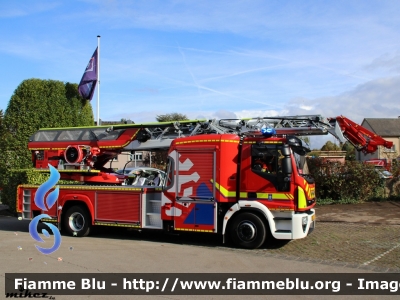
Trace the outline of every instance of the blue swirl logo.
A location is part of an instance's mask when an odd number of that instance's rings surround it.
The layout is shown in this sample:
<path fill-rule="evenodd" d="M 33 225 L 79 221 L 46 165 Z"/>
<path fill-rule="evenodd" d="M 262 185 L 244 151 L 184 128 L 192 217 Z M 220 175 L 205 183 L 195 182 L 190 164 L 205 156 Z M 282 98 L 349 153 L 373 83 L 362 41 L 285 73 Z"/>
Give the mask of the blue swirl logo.
<path fill-rule="evenodd" d="M 43 211 L 47 211 L 54 205 L 58 198 L 59 194 L 59 189 L 58 185 L 51 193 L 48 194 L 45 204 L 45 197 L 47 192 L 58 182 L 60 178 L 60 174 L 54 167 L 49 164 L 50 173 L 50 177 L 47 181 L 40 185 L 36 192 L 34 201 L 37 207 L 38 207 Z M 54 245 L 50 248 L 43 248 L 37 245 L 35 245 L 38 250 L 43 254 L 47 255 L 52 253 L 60 248 L 61 242 L 61 235 L 57 227 L 52 224 L 46 222 L 42 222 L 50 228 L 54 236 Z M 29 232 L 32 238 L 38 242 L 45 242 L 39 235 L 37 231 L 37 226 L 39 222 L 42 218 L 52 218 L 46 214 L 41 214 L 32 219 L 29 225 Z M 43 229 L 42 232 L 47 238 L 51 236 L 46 229 Z"/>

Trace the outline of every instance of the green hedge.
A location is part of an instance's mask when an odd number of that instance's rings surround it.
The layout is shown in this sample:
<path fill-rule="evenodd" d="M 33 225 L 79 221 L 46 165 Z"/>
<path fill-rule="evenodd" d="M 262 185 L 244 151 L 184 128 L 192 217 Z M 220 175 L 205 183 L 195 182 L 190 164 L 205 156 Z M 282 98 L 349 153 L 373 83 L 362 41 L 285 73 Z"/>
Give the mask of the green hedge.
<path fill-rule="evenodd" d="M 372 200 L 390 199 L 395 200 L 399 198 L 399 190 L 393 187 L 398 186 L 399 178 L 395 176 L 393 179 L 381 179 L 378 174 L 374 169 L 374 166 L 355 161 L 347 161 L 343 164 L 333 161 L 325 161 L 321 158 L 309 158 L 307 161 L 311 175 L 314 177 L 316 185 L 316 193 L 317 199 L 322 199 L 327 202 L 350 203 L 360 202 Z"/>
<path fill-rule="evenodd" d="M 8 104 L 5 112 L 0 111 L 0 187 L 3 191 L 2 202 L 10 206 L 11 210 L 15 211 L 15 201 L 16 185 L 23 183 L 42 183 L 48 175 L 42 174 L 32 175 L 31 171 L 11 171 L 32 168 L 32 153 L 28 148 L 28 143 L 30 136 L 36 132 L 40 128 L 73 127 L 78 126 L 92 126 L 94 122 L 90 101 L 81 98 L 78 92 L 78 85 L 73 83 L 66 83 L 54 80 L 44 80 L 35 78 L 31 78 L 23 81 L 15 90 Z"/>
<path fill-rule="evenodd" d="M 2 203 L 8 205 L 11 212 L 16 212 L 17 187 L 21 184 L 32 184 L 39 185 L 43 183 L 49 179 L 50 173 L 48 172 L 41 172 L 34 169 L 24 169 L 20 170 L 11 170 L 6 178 L 6 182 L 3 188 L 1 198 Z M 57 184 L 79 184 L 79 182 L 67 180 L 60 180 Z"/>

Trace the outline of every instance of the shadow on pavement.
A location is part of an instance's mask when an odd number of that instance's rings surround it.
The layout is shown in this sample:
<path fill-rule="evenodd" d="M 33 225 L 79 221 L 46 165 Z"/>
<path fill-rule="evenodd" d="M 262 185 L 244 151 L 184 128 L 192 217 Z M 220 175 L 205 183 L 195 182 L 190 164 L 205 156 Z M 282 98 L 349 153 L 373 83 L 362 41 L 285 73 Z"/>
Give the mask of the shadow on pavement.
<path fill-rule="evenodd" d="M 202 233 L 173 233 L 171 234 L 156 230 L 150 230 L 142 231 L 123 228 L 119 228 L 103 226 L 96 226 L 90 236 L 83 238 L 95 238 L 135 240 L 141 240 L 151 242 L 179 244 L 212 247 L 221 247 L 236 248 L 229 239 L 228 237 L 225 244 L 222 242 L 222 235 Z M 30 220 L 19 220 L 15 217 L 5 216 L 0 216 L 0 231 L 29 232 L 29 226 Z M 269 239 L 261 249 L 275 249 L 280 248 L 287 244 L 290 241 L 282 241 Z M 49 229 L 44 223 L 39 223 L 38 228 L 38 233 L 43 229 Z M 60 232 L 64 235 L 62 231 Z"/>

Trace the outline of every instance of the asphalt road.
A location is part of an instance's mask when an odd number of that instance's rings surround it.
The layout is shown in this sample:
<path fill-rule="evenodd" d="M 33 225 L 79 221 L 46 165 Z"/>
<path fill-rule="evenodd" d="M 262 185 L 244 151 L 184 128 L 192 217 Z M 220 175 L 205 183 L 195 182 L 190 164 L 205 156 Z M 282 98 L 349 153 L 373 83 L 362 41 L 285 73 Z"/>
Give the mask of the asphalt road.
<path fill-rule="evenodd" d="M 201 236 L 166 236 L 161 234 L 141 233 L 126 230 L 102 229 L 93 236 L 82 238 L 63 236 L 61 246 L 57 251 L 49 255 L 43 255 L 34 247 L 35 243 L 28 231 L 29 221 L 20 221 L 13 217 L 0 216 L 0 276 L 0 299 L 4 295 L 5 273 L 306 273 L 310 272 L 321 273 L 359 273 L 360 270 L 347 267 L 292 260 L 276 257 L 261 256 L 257 250 L 249 251 L 236 250 L 223 245 L 219 239 Z M 134 298 L 157 299 L 188 299 L 188 296 L 167 295 L 151 296 L 97 296 L 93 295 L 81 296 L 66 296 L 56 295 L 55 299 L 130 299 Z M 243 296 L 190 296 L 190 299 L 243 299 Z M 383 296 L 340 296 L 340 299 L 379 299 Z M 292 296 L 301 299 L 338 299 L 334 296 Z M 254 299 L 287 299 L 289 296 L 245 296 Z M 387 300 L 396 296 L 385 296 Z M 372 272 L 366 269 L 361 272 Z"/>

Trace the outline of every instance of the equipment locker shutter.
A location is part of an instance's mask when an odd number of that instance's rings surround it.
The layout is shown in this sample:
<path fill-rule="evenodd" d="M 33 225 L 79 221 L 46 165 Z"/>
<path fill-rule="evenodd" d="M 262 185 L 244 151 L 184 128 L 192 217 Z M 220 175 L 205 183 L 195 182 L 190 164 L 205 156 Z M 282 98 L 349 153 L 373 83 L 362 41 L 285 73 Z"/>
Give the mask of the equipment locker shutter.
<path fill-rule="evenodd" d="M 215 179 L 215 149 L 206 149 L 187 151 L 186 149 L 178 152 L 178 160 L 176 172 L 177 177 L 176 187 L 177 191 L 176 194 L 178 200 L 198 200 L 213 201 L 215 198 L 215 189 L 214 185 Z"/>

